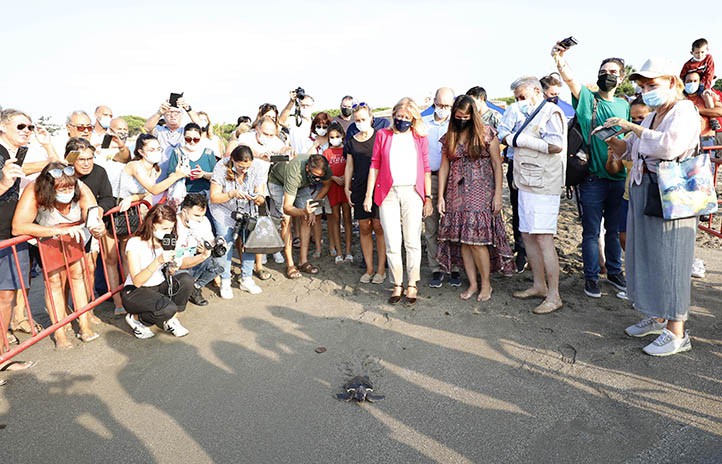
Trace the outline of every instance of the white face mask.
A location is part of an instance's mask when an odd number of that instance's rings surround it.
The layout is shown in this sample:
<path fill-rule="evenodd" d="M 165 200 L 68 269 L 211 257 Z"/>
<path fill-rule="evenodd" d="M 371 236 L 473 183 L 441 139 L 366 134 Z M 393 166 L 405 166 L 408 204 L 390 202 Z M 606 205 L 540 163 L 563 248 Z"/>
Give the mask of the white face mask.
<path fill-rule="evenodd" d="M 356 126 L 359 131 L 364 133 L 369 131 L 371 129 L 371 125 L 370 122 L 360 122 L 356 121 Z"/>
<path fill-rule="evenodd" d="M 257 138 L 259 139 L 259 143 L 264 146 L 270 143 L 272 139 L 271 137 L 268 137 L 264 135 L 261 135 Z"/>
<path fill-rule="evenodd" d="M 98 123 L 105 129 L 108 129 L 110 126 L 111 121 L 111 117 L 107 116 L 104 116 L 98 119 Z"/>
<path fill-rule="evenodd" d="M 159 163 L 162 159 L 162 152 L 156 151 L 152 152 L 149 152 L 145 154 L 144 153 L 145 160 L 152 164 L 156 164 Z"/>
<path fill-rule="evenodd" d="M 327 128 L 323 128 L 317 127 L 315 130 L 316 134 L 319 136 L 324 136 L 327 134 L 328 130 Z"/>
<path fill-rule="evenodd" d="M 329 142 L 332 147 L 337 147 L 341 146 L 342 142 L 342 138 L 339 137 L 329 138 Z"/>
<path fill-rule="evenodd" d="M 162 231 L 154 228 L 153 235 L 157 240 L 162 241 L 165 235 L 167 234 Z"/>
<path fill-rule="evenodd" d="M 435 111 L 436 116 L 440 119 L 443 120 L 449 117 L 451 113 L 451 109 L 447 108 L 436 108 Z"/>
<path fill-rule="evenodd" d="M 520 112 L 525 115 L 528 115 L 528 111 L 531 105 L 531 103 L 528 99 L 526 100 L 521 100 L 517 102 L 517 105 Z"/>

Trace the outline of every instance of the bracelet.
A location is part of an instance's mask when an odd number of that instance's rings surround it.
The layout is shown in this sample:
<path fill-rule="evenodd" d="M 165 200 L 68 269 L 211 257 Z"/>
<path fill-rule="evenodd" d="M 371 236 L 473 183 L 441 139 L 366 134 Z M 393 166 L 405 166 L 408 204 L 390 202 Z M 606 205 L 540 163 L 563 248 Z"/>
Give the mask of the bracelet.
<path fill-rule="evenodd" d="M 425 198 L 431 200 L 433 200 L 433 197 L 430 195 L 425 195 Z"/>

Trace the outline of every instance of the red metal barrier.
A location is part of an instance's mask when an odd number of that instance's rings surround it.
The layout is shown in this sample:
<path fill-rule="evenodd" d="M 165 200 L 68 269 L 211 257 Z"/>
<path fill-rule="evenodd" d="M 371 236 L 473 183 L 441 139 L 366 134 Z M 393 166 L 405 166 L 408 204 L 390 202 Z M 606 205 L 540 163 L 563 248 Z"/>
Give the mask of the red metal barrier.
<path fill-rule="evenodd" d="M 712 235 L 719 238 L 722 238 L 722 221 L 716 231 L 713 227 L 713 222 L 715 214 L 710 214 L 708 220 L 703 222 L 701 220 L 698 226 L 699 229 Z M 722 164 L 722 158 L 710 157 L 713 168 L 713 184 L 716 190 L 718 179 L 718 175 L 720 171 L 720 167 Z M 722 146 L 709 146 L 707 147 L 703 147 L 702 150 L 709 151 L 717 151 L 722 157 Z M 722 206 L 722 201 L 718 199 L 718 205 Z"/>
<path fill-rule="evenodd" d="M 120 248 L 121 244 L 114 221 L 110 219 L 111 229 L 106 232 L 114 238 L 113 252 L 118 258 L 120 282 L 115 288 L 111 288 L 105 256 L 105 248 L 101 242 L 99 248 L 107 290 L 104 294 L 94 297 L 94 273 L 86 272 L 93 267 L 89 260 L 89 254 L 84 252 L 83 245 L 64 235 L 59 237 L 38 239 L 30 236 L 15 237 L 0 242 L 0 249 L 12 248 L 15 267 L 20 277 L 25 314 L 31 327 L 31 337 L 11 349 L 7 336 L 8 328 L 3 325 L 2 318 L 0 318 L 0 344 L 7 351 L 0 355 L 0 363 L 4 363 L 44 338 L 55 332 L 111 298 L 122 289 L 125 276 Z M 20 265 L 17 248 L 20 244 L 27 243 L 32 240 L 36 240 L 41 259 L 45 284 L 45 293 L 50 292 L 48 272 L 64 268 L 67 278 L 74 310 L 62 318 L 56 318 L 57 322 L 38 332 L 35 328 L 29 301 L 25 278 L 20 271 Z M 82 260 L 83 279 L 88 303 L 78 307 L 78 296 L 70 283 L 70 265 Z M 131 204 L 142 219 L 144 207 L 147 211 L 150 205 L 145 200 Z M 118 213 L 128 223 L 128 212 L 120 213 L 118 206 L 105 213 L 108 217 Z M 58 311 L 51 293 L 50 307 L 45 309 L 57 315 Z M 79 224 L 68 224 L 63 227 L 69 227 Z"/>

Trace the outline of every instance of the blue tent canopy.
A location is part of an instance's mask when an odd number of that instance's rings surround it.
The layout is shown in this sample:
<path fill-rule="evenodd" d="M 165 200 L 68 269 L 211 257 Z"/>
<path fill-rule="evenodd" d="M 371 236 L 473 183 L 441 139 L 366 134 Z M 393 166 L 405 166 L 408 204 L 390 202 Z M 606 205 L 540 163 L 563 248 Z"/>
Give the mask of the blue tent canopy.
<path fill-rule="evenodd" d="M 487 100 L 487 106 L 491 109 L 495 110 L 504 115 L 505 109 L 498 106 L 494 104 Z M 422 117 L 431 115 L 434 111 L 434 109 L 433 105 L 432 105 L 421 112 Z"/>

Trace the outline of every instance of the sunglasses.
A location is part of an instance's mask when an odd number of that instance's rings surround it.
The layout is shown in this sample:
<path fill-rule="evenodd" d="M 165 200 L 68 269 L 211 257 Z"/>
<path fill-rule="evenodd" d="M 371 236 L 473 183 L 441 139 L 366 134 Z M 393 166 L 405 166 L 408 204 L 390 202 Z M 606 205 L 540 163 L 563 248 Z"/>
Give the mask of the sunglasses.
<path fill-rule="evenodd" d="M 93 130 L 93 126 L 91 125 L 79 125 L 69 124 L 73 127 L 75 127 L 78 131 L 83 132 L 88 132 Z"/>
<path fill-rule="evenodd" d="M 188 143 L 196 143 L 200 142 L 201 138 L 199 137 L 188 137 L 188 136 L 184 138 L 187 144 Z"/>
<path fill-rule="evenodd" d="M 365 102 L 359 102 L 361 103 L 354 104 L 352 105 L 352 109 L 354 109 L 360 107 L 368 107 L 367 103 Z"/>
<path fill-rule="evenodd" d="M 72 176 L 75 174 L 75 170 L 73 166 L 66 166 L 66 167 L 62 169 L 58 168 L 49 170 L 48 173 L 52 178 L 57 179 L 61 178 L 63 174 L 67 175 L 68 176 Z"/>
<path fill-rule="evenodd" d="M 27 124 L 21 123 L 16 126 L 18 131 L 21 131 L 27 129 L 30 131 L 34 131 L 36 126 L 31 124 Z"/>

